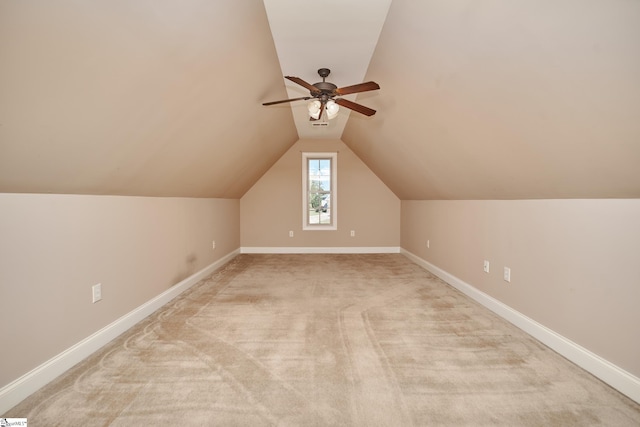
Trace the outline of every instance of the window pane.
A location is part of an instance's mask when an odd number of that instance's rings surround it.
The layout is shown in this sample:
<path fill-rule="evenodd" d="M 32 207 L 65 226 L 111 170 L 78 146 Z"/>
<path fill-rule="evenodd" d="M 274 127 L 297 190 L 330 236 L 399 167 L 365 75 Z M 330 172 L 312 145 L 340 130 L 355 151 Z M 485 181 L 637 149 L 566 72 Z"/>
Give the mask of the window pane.
<path fill-rule="evenodd" d="M 331 224 L 330 198 L 331 188 L 331 159 L 308 159 L 308 212 L 307 216 L 309 225 Z"/>
<path fill-rule="evenodd" d="M 320 160 L 314 159 L 309 159 L 309 163 L 308 168 L 309 172 L 309 176 L 319 176 L 320 174 Z"/>
<path fill-rule="evenodd" d="M 331 173 L 331 168 L 330 159 L 325 159 L 317 161 L 319 162 L 320 175 L 326 176 L 330 177 Z"/>
<path fill-rule="evenodd" d="M 322 177 L 317 181 L 318 183 L 319 191 L 330 191 L 331 188 L 330 183 L 330 177 Z"/>
<path fill-rule="evenodd" d="M 323 194 L 321 198 L 319 209 L 319 220 L 320 224 L 331 224 L 330 194 Z"/>
<path fill-rule="evenodd" d="M 312 226 L 306 229 L 314 230 L 333 230 L 337 229 L 335 216 L 336 210 L 334 205 L 332 209 L 332 198 L 335 202 L 335 189 L 336 181 L 335 173 L 337 153 L 303 153 L 303 167 L 307 172 L 303 175 L 303 197 L 305 201 L 303 208 L 304 213 L 303 218 L 303 227 Z"/>
<path fill-rule="evenodd" d="M 319 220 L 319 213 L 317 212 L 313 209 L 309 209 L 309 219 L 308 221 L 309 225 L 317 225 L 320 223 Z"/>

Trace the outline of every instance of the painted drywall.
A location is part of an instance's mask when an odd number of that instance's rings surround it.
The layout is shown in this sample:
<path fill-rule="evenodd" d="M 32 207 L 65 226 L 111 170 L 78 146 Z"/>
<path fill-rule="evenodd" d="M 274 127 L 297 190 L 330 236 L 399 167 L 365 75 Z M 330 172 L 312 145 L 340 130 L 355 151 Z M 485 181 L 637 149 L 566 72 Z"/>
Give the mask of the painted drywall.
<path fill-rule="evenodd" d="M 262 0 L 198 0 L 138 2 L 100 0 L 88 2 L 44 1 L 27 2 L 11 0 L 0 3 L 0 192 L 19 193 L 95 194 L 213 198 L 239 198 L 298 138 L 290 108 L 268 108 L 260 105 L 267 100 L 287 98 L 281 71 Z"/>
<path fill-rule="evenodd" d="M 341 140 L 299 140 L 241 199 L 241 247 L 400 247 L 400 201 L 360 160 Z M 337 231 L 302 231 L 302 152 L 338 152 L 338 202 Z M 350 236 L 350 230 L 355 230 L 355 237 Z M 294 231 L 294 237 L 289 237 L 289 231 Z"/>
<path fill-rule="evenodd" d="M 239 199 L 203 199 L 60 195 L 0 194 L 0 300 L 3 304 L 0 338 L 4 348 L 0 372 L 0 388 L 19 377 L 160 294 L 177 283 L 239 248 Z M 102 301 L 92 304 L 91 286 L 102 283 Z M 212 249 L 212 240 L 216 240 L 216 249 Z"/>
<path fill-rule="evenodd" d="M 637 264 L 640 250 L 640 199 L 619 199 L 615 200 L 537 200 L 515 201 L 402 201 L 402 247 L 407 250 L 632 374 L 640 377 L 640 341 L 638 337 L 640 289 L 640 269 Z M 511 268 L 511 283 L 503 281 L 504 266 Z M 490 273 L 483 273 L 483 260 L 490 260 Z"/>
<path fill-rule="evenodd" d="M 288 98 L 286 87 L 299 86 L 299 96 L 306 96 L 302 87 L 282 78 L 285 73 L 313 80 L 318 67 L 332 68 L 331 81 L 343 86 L 359 82 L 350 65 L 355 45 L 359 57 L 363 46 L 361 22 L 373 14 L 369 7 L 346 27 L 348 38 L 336 40 L 337 30 L 327 36 L 295 19 L 285 19 L 291 1 L 271 0 L 269 4 L 285 8 L 285 18 L 276 23 L 307 32 L 313 42 L 292 39 L 290 52 L 276 51 L 263 0 L 99 1 L 80 2 L 3 0 L 0 9 L 0 192 L 21 192 L 239 198 L 299 139 L 291 110 L 304 110 L 304 102 L 262 107 L 263 102 Z M 378 82 L 382 89 L 358 94 L 356 101 L 378 111 L 372 118 L 352 112 L 341 138 L 398 197 L 405 200 L 450 199 L 640 198 L 640 1 L 621 0 L 489 1 L 433 1 L 393 0 L 364 79 Z M 334 21 L 335 12 L 364 2 L 331 1 L 320 4 L 297 2 L 309 10 L 308 19 Z M 298 61 L 293 69 L 281 69 L 278 55 Z M 322 55 L 328 45 L 332 55 Z"/>
<path fill-rule="evenodd" d="M 403 200 L 590 199 L 640 197 L 640 77 L 640 1 L 619 0 L 493 1 L 433 1 L 393 0 L 365 79 L 379 82 L 381 90 L 360 94 L 356 101 L 379 111 L 371 119 L 352 114 L 341 139 Z"/>

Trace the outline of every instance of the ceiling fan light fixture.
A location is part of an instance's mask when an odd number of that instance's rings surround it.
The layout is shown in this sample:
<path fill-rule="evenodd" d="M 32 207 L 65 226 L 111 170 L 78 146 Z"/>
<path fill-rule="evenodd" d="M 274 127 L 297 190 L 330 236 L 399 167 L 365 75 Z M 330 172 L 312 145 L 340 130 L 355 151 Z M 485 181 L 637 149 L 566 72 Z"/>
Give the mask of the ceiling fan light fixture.
<path fill-rule="evenodd" d="M 307 108 L 308 108 L 309 116 L 315 120 L 319 119 L 320 110 L 321 106 L 321 102 L 318 100 L 314 100 L 310 102 L 309 101 Z"/>
<path fill-rule="evenodd" d="M 335 101 L 331 100 L 328 100 L 326 104 L 327 118 L 330 120 L 336 117 L 339 111 L 339 106 Z"/>

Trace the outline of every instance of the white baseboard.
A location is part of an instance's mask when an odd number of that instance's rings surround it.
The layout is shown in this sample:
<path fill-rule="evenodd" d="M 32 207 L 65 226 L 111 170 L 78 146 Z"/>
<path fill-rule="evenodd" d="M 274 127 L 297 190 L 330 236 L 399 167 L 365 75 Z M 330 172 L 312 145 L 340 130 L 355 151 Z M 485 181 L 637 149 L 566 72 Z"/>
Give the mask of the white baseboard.
<path fill-rule="evenodd" d="M 239 254 L 240 250 L 235 250 L 196 273 L 178 283 L 159 295 L 86 338 L 19 378 L 0 389 L 0 415 L 4 413 L 33 393 L 114 339 L 191 287 Z"/>
<path fill-rule="evenodd" d="M 401 249 L 401 253 L 406 256 L 414 262 L 465 294 L 535 338 L 555 351 L 609 385 L 627 396 L 636 402 L 640 403 L 640 379 L 541 324 L 531 319 L 458 278 L 408 251 Z"/>
<path fill-rule="evenodd" d="M 320 253 L 343 254 L 362 254 L 385 253 L 400 253 L 400 247 L 241 247 L 239 252 L 249 254 L 309 254 Z"/>

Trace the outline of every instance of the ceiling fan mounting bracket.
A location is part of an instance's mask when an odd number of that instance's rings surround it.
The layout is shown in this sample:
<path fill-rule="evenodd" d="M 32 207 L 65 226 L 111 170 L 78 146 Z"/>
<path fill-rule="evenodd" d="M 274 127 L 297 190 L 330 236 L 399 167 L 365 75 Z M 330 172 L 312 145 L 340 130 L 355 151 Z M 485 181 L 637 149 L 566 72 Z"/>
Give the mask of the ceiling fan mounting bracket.
<path fill-rule="evenodd" d="M 322 68 L 318 69 L 318 74 L 323 78 L 323 82 L 325 78 L 329 76 L 330 72 L 331 72 L 330 69 L 326 68 Z"/>

